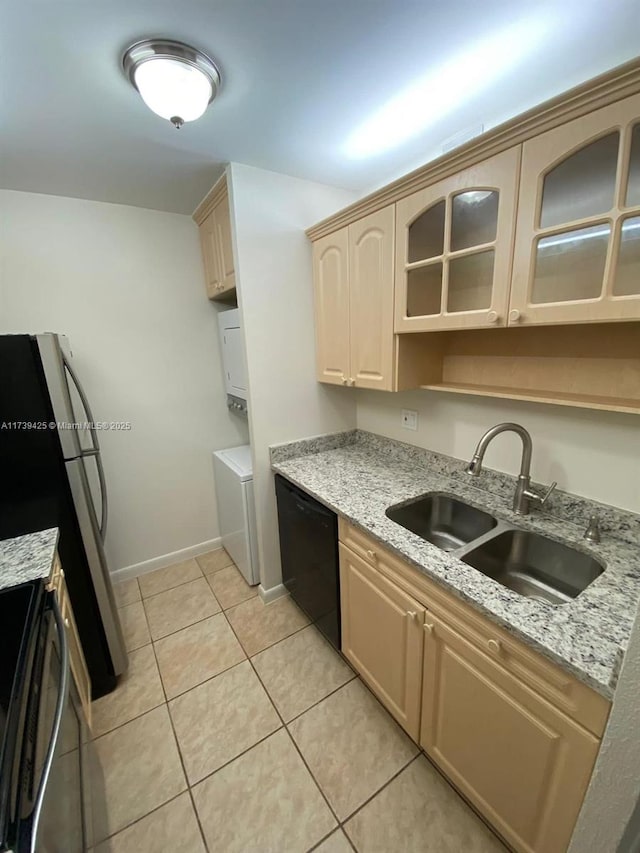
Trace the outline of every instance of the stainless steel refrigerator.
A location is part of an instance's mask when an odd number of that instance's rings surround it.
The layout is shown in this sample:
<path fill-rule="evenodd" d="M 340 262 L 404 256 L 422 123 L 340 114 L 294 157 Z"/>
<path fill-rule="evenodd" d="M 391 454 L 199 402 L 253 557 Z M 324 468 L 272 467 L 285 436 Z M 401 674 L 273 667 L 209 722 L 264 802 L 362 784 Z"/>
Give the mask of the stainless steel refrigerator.
<path fill-rule="evenodd" d="M 60 527 L 59 552 L 91 679 L 95 698 L 112 690 L 127 667 L 127 656 L 104 548 L 108 511 L 106 486 L 97 432 L 89 403 L 73 367 L 71 350 L 65 337 L 54 334 L 0 336 L 0 540 L 53 526 Z"/>

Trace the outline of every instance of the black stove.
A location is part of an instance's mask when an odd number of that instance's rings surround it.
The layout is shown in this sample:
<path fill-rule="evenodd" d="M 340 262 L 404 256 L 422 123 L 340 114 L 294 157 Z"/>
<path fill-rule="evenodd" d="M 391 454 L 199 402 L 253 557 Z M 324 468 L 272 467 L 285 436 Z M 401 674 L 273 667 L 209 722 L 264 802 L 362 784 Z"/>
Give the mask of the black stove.
<path fill-rule="evenodd" d="M 43 581 L 35 581 L 0 591 L 0 851 L 6 840 L 3 836 L 16 817 L 16 778 L 13 769 L 16 765 L 22 745 L 26 710 L 38 640 L 40 636 L 46 596 Z"/>

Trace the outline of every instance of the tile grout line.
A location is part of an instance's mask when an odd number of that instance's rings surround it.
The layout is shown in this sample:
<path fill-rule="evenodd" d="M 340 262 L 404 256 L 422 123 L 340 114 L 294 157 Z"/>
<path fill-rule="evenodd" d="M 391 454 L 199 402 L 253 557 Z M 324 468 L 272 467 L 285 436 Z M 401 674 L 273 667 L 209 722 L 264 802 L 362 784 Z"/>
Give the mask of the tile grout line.
<path fill-rule="evenodd" d="M 167 699 L 163 699 L 161 702 L 147 709 L 119 724 L 93 737 L 92 740 L 96 741 L 112 733 L 125 726 L 129 723 L 138 720 L 143 716 L 167 703 Z"/>
<path fill-rule="evenodd" d="M 287 726 L 296 721 L 302 716 L 323 702 L 324 700 L 329 698 L 358 677 L 357 674 L 353 674 L 351 677 L 337 687 L 296 715 L 286 722 L 285 725 Z"/>
<path fill-rule="evenodd" d="M 197 683 L 185 689 L 174 695 L 169 696 L 166 690 L 158 660 L 154 649 L 154 656 L 163 693 L 166 698 L 156 705 L 118 724 L 96 736 L 94 740 L 99 738 L 116 730 L 139 718 L 150 711 L 160 706 L 165 703 L 169 705 L 174 701 L 184 696 L 188 693 L 206 684 L 225 673 L 245 662 L 253 659 L 246 656 L 245 650 L 241 647 L 245 658 L 241 661 L 234 663 Z M 288 725 L 332 695 L 352 681 L 358 678 L 358 674 L 349 667 L 351 671 L 351 675 L 348 679 L 299 713 L 287 721 L 282 725 Z M 314 626 L 310 624 L 290 635 L 281 639 L 272 645 L 257 653 L 252 657 L 256 657 L 264 652 L 274 648 L 302 631 Z M 154 640 L 152 642 L 133 651 L 139 651 L 143 648 L 147 648 L 154 645 Z M 335 653 L 334 647 L 330 647 L 331 651 Z M 219 613 L 214 615 L 219 617 L 223 613 Z M 340 659 L 343 663 L 345 661 L 340 655 Z M 267 691 L 272 702 L 271 696 L 268 690 Z M 318 636 L 322 636 L 318 630 Z M 193 626 L 186 626 L 188 628 Z"/>
<path fill-rule="evenodd" d="M 194 582 L 203 578 L 206 580 L 227 569 L 233 567 L 237 569 L 237 567 L 233 562 L 211 573 L 205 573 L 198 564 L 199 575 L 188 580 L 177 583 L 171 586 L 148 595 L 144 595 L 140 586 L 139 587 L 141 596 L 141 600 L 148 600 L 162 594 Z M 145 577 L 143 575 L 139 577 Z"/>
<path fill-rule="evenodd" d="M 198 812 L 196 808 L 188 778 L 170 710 L 157 656 L 154 642 L 152 639 L 150 645 L 151 645 L 164 697 L 164 703 L 155 707 L 157 708 L 165 706 L 168 716 L 186 787 L 177 796 L 187 792 L 195 815 L 205 852 L 208 853 L 209 849 L 206 840 Z M 170 802 L 178 797 L 174 797 L 166 802 L 161 804 L 137 820 L 141 820 L 148 815 Z M 143 599 L 143 611 L 150 637 L 151 635 L 150 626 L 146 610 Z M 117 832 L 121 832 L 128 827 L 124 827 Z M 129 826 L 138 821 L 133 821 Z M 118 833 L 114 833 L 110 838 Z"/>
<path fill-rule="evenodd" d="M 286 723 L 284 719 L 271 696 L 266 686 L 262 680 L 253 662 L 252 658 L 248 654 L 238 635 L 235 631 L 232 624 L 228 618 L 226 610 L 222 610 L 218 613 L 213 615 L 224 615 L 226 621 L 237 640 L 243 652 L 246 656 L 246 660 L 250 665 L 253 672 L 265 693 L 281 724 L 279 728 L 269 733 L 240 753 L 236 755 L 227 762 L 197 781 L 191 786 L 184 762 L 173 720 L 169 707 L 169 702 L 162 678 L 155 648 L 155 640 L 151 641 L 157 668 L 159 673 L 168 714 L 180 761 L 189 794 L 206 850 L 208 850 L 202 826 L 193 796 L 193 787 L 212 777 L 221 770 L 241 757 L 279 731 L 285 730 L 296 752 L 300 758 L 303 764 L 321 795 L 337 825 L 333 827 L 329 833 L 310 848 L 309 852 L 314 850 L 336 832 L 341 830 L 352 848 L 357 851 L 357 849 L 348 834 L 345 828 L 345 824 L 387 787 L 423 753 L 417 744 L 418 753 L 410 758 L 402 767 L 368 798 L 353 811 L 341 820 L 329 801 L 322 788 L 307 762 L 288 727 L 288 725 L 301 717 L 308 711 L 320 704 L 356 679 L 360 680 L 389 717 L 393 724 L 399 727 L 397 722 L 382 705 L 378 699 L 358 675 L 352 670 L 353 676 L 344 683 L 293 718 Z M 270 648 L 272 648 L 304 630 L 314 623 L 308 623 L 308 624 L 259 651 L 252 656 L 255 657 Z M 172 699 L 176 699 L 204 684 L 223 674 L 245 662 L 241 661 L 187 690 Z M 145 607 L 143 608 L 148 625 L 148 620 Z M 245 602 L 241 602 L 237 605 L 233 605 L 229 610 Z M 207 620 L 198 620 L 201 622 Z M 165 638 L 159 638 L 160 641 Z"/>
<path fill-rule="evenodd" d="M 173 636 L 181 631 L 191 627 L 194 625 L 199 624 L 215 616 L 220 615 L 223 611 L 220 609 L 204 617 L 186 625 L 160 637 L 153 638 L 148 620 L 147 622 L 151 639 L 150 638 L 150 643 L 154 643 L 159 642 L 169 637 Z M 145 617 L 147 616 L 146 609 L 145 607 Z M 149 643 L 145 644 L 149 646 Z M 144 601 L 143 606 L 144 608 Z"/>
<path fill-rule="evenodd" d="M 303 763 L 315 785 L 329 809 L 330 813 L 339 824 L 338 818 L 322 789 L 307 764 L 292 736 L 288 729 L 287 725 L 265 686 L 250 657 L 248 656 L 248 660 L 251 667 L 262 688 L 265 692 L 275 711 L 279 718 L 286 733 Z M 283 640 L 289 638 L 285 637 Z M 234 627 L 229 623 L 232 628 Z M 304 627 L 308 627 L 306 624 Z"/>
<path fill-rule="evenodd" d="M 345 826 L 349 821 L 374 799 L 396 779 L 414 762 L 421 757 L 422 753 L 420 750 L 416 755 L 413 756 L 376 791 L 341 821 L 340 825 L 347 835 Z"/>
<path fill-rule="evenodd" d="M 259 650 L 254 652 L 253 655 L 249 655 L 239 635 L 235 630 L 233 625 L 226 615 L 228 611 L 222 611 L 226 618 L 228 623 L 247 658 L 250 659 L 267 650 L 268 649 L 272 648 L 279 643 L 293 636 L 308 627 L 311 623 L 309 622 L 300 628 L 272 643 Z M 234 606 L 228 609 L 233 610 Z M 247 602 L 241 602 L 242 604 Z"/>
<path fill-rule="evenodd" d="M 202 783 L 209 780 L 220 771 L 226 768 L 231 764 L 271 737 L 284 729 L 284 726 L 280 725 L 274 730 L 265 735 L 253 744 L 247 747 L 212 771 L 196 781 L 188 787 L 193 788 L 197 787 Z"/>
<path fill-rule="evenodd" d="M 211 590 L 211 594 L 213 595 L 216 602 L 220 608 L 219 610 L 201 619 L 197 619 L 197 620 L 189 624 L 175 630 L 167 634 L 157 638 L 153 638 L 151 634 L 151 630 L 149 622 L 147 616 L 146 608 L 144 606 L 144 602 L 149 600 L 156 596 L 151 596 L 146 599 L 141 599 L 137 601 L 131 603 L 131 605 L 125 605 L 124 607 L 130 606 L 134 604 L 142 604 L 149 633 L 150 638 L 149 642 L 135 648 L 127 649 L 128 653 L 132 652 L 149 645 L 152 643 L 162 641 L 168 637 L 173 636 L 181 631 L 191 627 L 194 625 L 201 623 L 214 616 L 220 615 L 228 610 L 232 610 L 241 605 L 251 600 L 258 596 L 252 596 L 240 602 L 238 602 L 226 608 L 222 607 L 213 590 Z M 168 592 L 178 587 L 174 587 L 169 590 L 164 591 Z M 125 609 L 122 607 L 118 607 L 117 610 Z M 187 584 L 181 584 L 178 586 L 183 586 Z M 240 643 L 239 637 L 236 636 Z M 243 651 L 246 653 L 243 646 Z M 270 647 L 268 645 L 265 649 Z M 156 595 L 162 594 L 161 592 Z M 256 652 L 257 655 L 259 652 Z M 263 649 L 259 651 L 263 651 Z"/>
<path fill-rule="evenodd" d="M 185 789 L 161 804 L 155 807 L 148 812 L 132 821 L 125 826 L 110 834 L 96 843 L 90 850 L 96 850 L 105 843 L 113 839 L 118 835 L 139 823 L 150 815 L 155 813 L 165 806 L 173 802 L 183 795 L 187 793 L 187 790 Z"/>
<path fill-rule="evenodd" d="M 252 599 L 254 596 L 231 606 L 194 623 L 192 625 L 198 624 L 214 616 L 224 615 L 226 621 L 246 657 L 244 660 L 232 665 L 169 699 L 166 690 L 162 677 L 155 647 L 155 643 L 166 638 L 164 637 L 149 641 L 152 648 L 164 698 L 163 702 L 92 739 L 97 740 L 125 725 L 164 705 L 166 706 L 187 788 L 176 795 L 125 826 L 102 841 L 107 841 L 178 798 L 183 794 L 188 792 L 205 848 L 208 852 L 208 848 L 200 818 L 193 795 L 193 788 L 213 776 L 281 730 L 285 730 L 303 764 L 337 823 L 329 833 L 307 850 L 311 853 L 336 833 L 342 832 L 350 847 L 357 852 L 357 848 L 346 830 L 346 824 L 351 820 L 389 786 L 413 763 L 421 757 L 425 757 L 436 770 L 439 776 L 445 780 L 469 808 L 469 804 L 430 759 L 420 745 L 407 735 L 419 751 L 413 756 L 376 791 L 342 820 L 337 815 L 289 730 L 289 725 L 336 693 L 357 678 L 386 713 L 392 723 L 403 731 L 395 719 L 382 704 L 373 691 L 352 668 L 349 663 L 339 654 L 340 659 L 352 670 L 352 677 L 301 712 L 286 722 L 276 705 L 254 664 L 253 659 L 269 649 L 271 649 L 310 627 L 314 623 L 309 623 L 293 632 L 249 656 L 246 650 L 228 617 L 227 612 Z M 187 774 L 182 753 L 169 706 L 170 702 L 203 685 L 245 662 L 248 661 L 254 674 L 265 693 L 281 724 L 276 730 L 272 731 L 210 773 L 191 784 Z M 480 817 L 481 821 L 500 842 L 504 843 L 491 827 Z M 318 630 L 318 634 L 331 650 L 335 653 L 334 649 Z M 166 636 L 172 636 L 192 626 L 186 626 Z M 143 605 L 143 610 L 150 634 L 150 628 L 146 611 Z M 479 818 L 477 811 L 471 807 L 471 811 Z M 138 600 L 143 603 L 145 599 Z"/>
<path fill-rule="evenodd" d="M 196 820 L 204 848 L 205 853 L 208 853 L 209 849 L 201 822 L 199 814 L 197 810 L 182 753 L 172 717 L 166 692 L 155 647 L 155 643 L 152 641 L 153 652 L 165 700 L 165 704 L 175 744 L 183 774 L 186 788 Z M 145 608 L 145 618 L 148 620 Z"/>

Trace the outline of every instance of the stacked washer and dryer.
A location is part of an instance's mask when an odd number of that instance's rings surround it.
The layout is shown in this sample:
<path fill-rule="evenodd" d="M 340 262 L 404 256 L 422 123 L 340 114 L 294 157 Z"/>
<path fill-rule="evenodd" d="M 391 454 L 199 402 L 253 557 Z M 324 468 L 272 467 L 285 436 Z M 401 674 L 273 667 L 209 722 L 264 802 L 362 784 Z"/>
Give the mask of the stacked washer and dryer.
<path fill-rule="evenodd" d="M 220 532 L 223 545 L 238 567 L 248 584 L 254 585 L 259 583 L 259 574 L 251 449 L 249 445 L 213 452 L 213 463 Z M 247 414 L 247 385 L 243 338 L 238 308 L 221 312 L 218 316 L 225 384 L 229 409 L 240 414 Z"/>

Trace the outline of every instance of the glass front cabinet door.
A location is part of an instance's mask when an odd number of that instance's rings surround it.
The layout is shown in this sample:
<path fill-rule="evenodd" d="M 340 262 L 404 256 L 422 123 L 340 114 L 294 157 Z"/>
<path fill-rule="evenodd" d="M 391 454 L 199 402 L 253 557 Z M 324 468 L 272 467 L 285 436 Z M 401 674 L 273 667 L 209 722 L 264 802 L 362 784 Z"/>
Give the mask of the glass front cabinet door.
<path fill-rule="evenodd" d="M 524 143 L 509 324 L 546 324 L 640 319 L 640 96 L 633 96 L 557 128 Z"/>
<path fill-rule="evenodd" d="M 396 204 L 396 293 L 395 332 L 403 332 L 506 326 L 507 319 L 520 147 L 511 149 L 401 200 Z"/>

